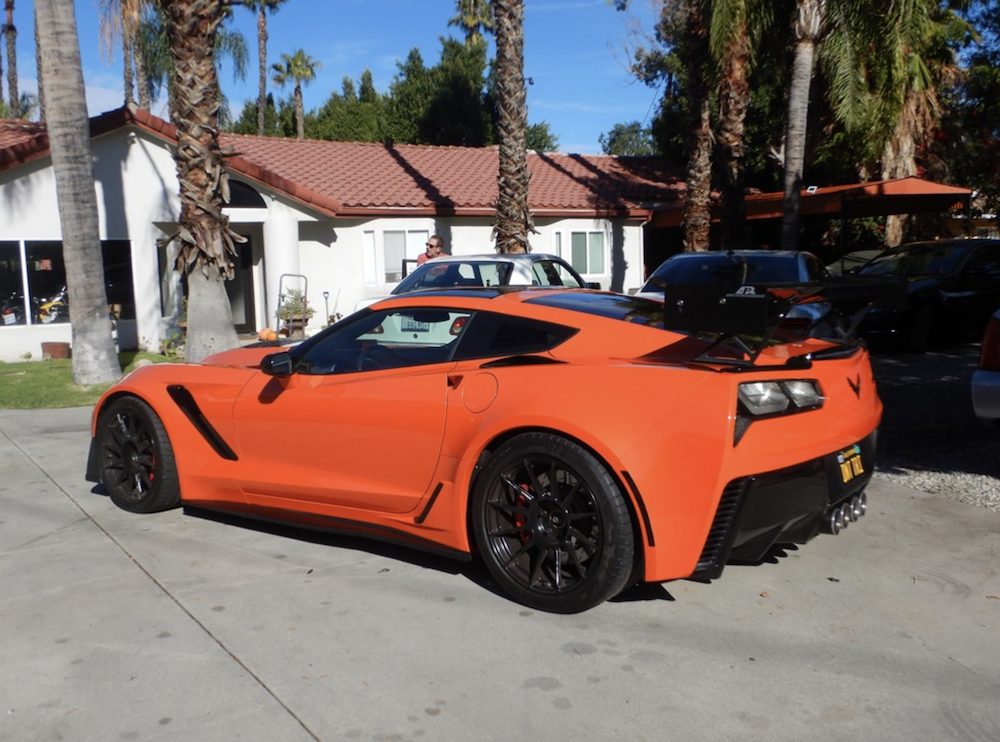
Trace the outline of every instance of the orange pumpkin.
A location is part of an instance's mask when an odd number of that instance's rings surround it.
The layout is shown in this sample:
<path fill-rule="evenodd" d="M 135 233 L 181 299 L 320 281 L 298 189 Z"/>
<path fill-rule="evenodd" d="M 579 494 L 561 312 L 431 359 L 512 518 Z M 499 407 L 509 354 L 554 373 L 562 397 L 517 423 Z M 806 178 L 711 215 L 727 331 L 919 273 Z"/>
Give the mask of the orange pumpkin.
<path fill-rule="evenodd" d="M 262 341 L 272 341 L 277 340 L 278 335 L 273 329 L 269 328 L 265 328 L 258 333 L 258 339 Z"/>

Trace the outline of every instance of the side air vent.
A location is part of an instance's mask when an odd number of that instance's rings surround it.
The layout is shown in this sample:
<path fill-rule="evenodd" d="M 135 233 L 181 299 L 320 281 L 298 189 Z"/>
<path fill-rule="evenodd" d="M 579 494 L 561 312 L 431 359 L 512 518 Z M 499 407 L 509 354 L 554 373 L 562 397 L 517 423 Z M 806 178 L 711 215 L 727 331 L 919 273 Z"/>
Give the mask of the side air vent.
<path fill-rule="evenodd" d="M 734 528 L 741 504 L 749 482 L 749 478 L 740 478 L 729 483 L 723 492 L 701 556 L 697 565 L 694 577 L 713 579 L 721 574 L 727 555 L 732 543 Z"/>

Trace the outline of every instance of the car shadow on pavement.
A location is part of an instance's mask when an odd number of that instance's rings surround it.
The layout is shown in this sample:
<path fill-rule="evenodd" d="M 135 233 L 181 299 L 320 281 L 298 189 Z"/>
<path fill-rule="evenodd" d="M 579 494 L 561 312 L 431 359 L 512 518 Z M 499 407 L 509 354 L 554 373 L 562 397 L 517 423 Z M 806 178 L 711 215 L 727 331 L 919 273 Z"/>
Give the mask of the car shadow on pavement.
<path fill-rule="evenodd" d="M 244 529 L 314 544 L 362 552 L 453 575 L 464 574 L 467 562 L 396 543 L 392 541 L 368 536 L 363 537 L 335 531 L 260 519 L 186 505 L 183 509 L 186 515 Z"/>

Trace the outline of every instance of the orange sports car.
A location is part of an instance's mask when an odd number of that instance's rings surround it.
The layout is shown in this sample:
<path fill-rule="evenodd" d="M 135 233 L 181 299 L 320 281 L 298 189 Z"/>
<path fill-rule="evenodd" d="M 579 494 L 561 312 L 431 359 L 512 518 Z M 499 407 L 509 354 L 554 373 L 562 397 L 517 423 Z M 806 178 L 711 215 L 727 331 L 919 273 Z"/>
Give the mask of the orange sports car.
<path fill-rule="evenodd" d="M 775 341 L 776 318 L 763 297 L 727 297 L 694 314 L 683 305 L 588 290 L 492 288 L 421 292 L 382 300 L 293 347 L 264 343 L 218 354 L 199 364 L 160 364 L 137 369 L 111 388 L 95 407 L 87 477 L 102 484 L 118 507 L 143 514 L 183 505 L 396 541 L 464 559 L 477 555 L 512 598 L 540 610 L 567 613 L 587 610 L 637 582 L 719 577 L 726 562 L 759 562 L 775 544 L 807 542 L 820 532 L 835 533 L 864 513 L 881 407 L 864 345 L 811 338 Z"/>

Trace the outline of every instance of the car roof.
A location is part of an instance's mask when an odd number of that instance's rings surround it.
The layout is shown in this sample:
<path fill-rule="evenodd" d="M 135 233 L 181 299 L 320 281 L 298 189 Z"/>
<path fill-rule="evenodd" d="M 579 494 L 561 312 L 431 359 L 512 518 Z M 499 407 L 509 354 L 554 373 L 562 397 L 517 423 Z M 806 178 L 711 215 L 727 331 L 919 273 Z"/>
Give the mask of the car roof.
<path fill-rule="evenodd" d="M 716 250 L 680 253 L 670 256 L 667 260 L 724 258 L 732 256 L 739 257 L 763 257 L 786 258 L 796 258 L 810 253 L 806 251 L 761 249 L 745 249 L 741 250 Z"/>
<path fill-rule="evenodd" d="M 455 262 L 486 262 L 503 263 L 536 262 L 542 260 L 552 260 L 563 261 L 559 256 L 545 253 L 524 253 L 508 254 L 494 253 L 490 254 L 454 255 L 442 255 L 432 260 L 435 264 Z"/>

